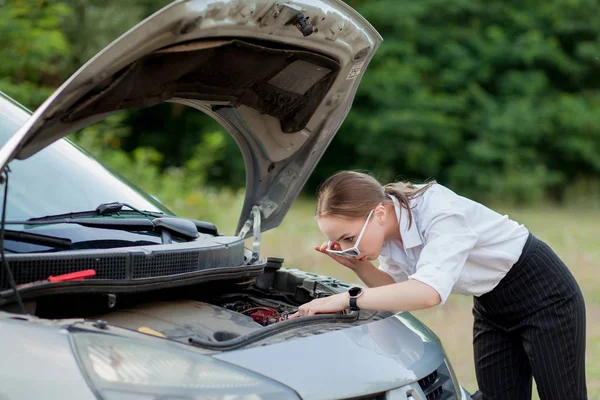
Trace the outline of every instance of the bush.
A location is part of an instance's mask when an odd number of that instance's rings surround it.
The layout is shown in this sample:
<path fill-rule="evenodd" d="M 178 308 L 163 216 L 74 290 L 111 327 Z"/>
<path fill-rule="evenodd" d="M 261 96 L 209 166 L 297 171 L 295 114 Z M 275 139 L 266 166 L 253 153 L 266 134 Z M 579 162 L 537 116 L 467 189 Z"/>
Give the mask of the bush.
<path fill-rule="evenodd" d="M 529 203 L 598 197 L 600 162 L 600 114 L 596 112 L 600 103 L 600 74 L 596 74 L 600 61 L 600 26 L 595 20 L 600 4 L 592 0 L 557 0 L 552 2 L 483 0 L 347 0 L 375 26 L 385 39 L 365 75 L 348 118 L 309 181 L 306 191 L 313 193 L 317 184 L 339 169 L 371 169 L 383 182 L 404 178 L 419 180 L 434 178 L 461 193 L 483 201 Z M 93 54 L 140 19 L 166 4 L 169 0 L 136 0 L 124 3 L 116 0 L 82 0 L 56 1 L 20 0 L 0 2 L 0 53 L 4 61 L 0 67 L 0 89 L 32 109 Z M 101 157 L 115 164 L 133 162 L 140 169 L 135 177 L 156 192 L 164 190 L 159 177 L 170 176 L 187 180 L 186 188 L 215 185 L 239 188 L 245 184 L 242 158 L 233 140 L 213 121 L 195 111 L 179 105 L 161 105 L 151 109 L 126 112 L 118 121 L 108 122 L 104 129 L 114 132 L 101 140 Z"/>
<path fill-rule="evenodd" d="M 600 3 L 588 0 L 543 2 L 532 1 L 432 0 L 379 0 L 352 2 L 384 37 L 384 42 L 368 69 L 359 89 L 352 111 L 312 179 L 313 186 L 336 169 L 367 167 L 385 182 L 403 177 L 419 179 L 434 178 L 464 193 L 484 200 L 497 198 L 519 202 L 533 202 L 545 199 L 562 200 L 574 179 L 595 179 L 600 171 L 600 100 L 599 83 L 600 27 L 591 16 L 600 12 Z"/>

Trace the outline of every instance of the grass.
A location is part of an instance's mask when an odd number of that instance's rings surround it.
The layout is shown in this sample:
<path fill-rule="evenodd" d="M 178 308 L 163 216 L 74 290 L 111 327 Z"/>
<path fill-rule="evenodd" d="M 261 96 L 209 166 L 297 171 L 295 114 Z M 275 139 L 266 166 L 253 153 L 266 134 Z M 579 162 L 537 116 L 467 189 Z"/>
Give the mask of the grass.
<path fill-rule="evenodd" d="M 570 268 L 580 284 L 586 300 L 587 312 L 587 344 L 586 365 L 589 398 L 600 398 L 600 364 L 596 360 L 600 360 L 600 283 L 598 271 L 600 267 L 600 248 L 597 244 L 597 236 L 600 225 L 600 211 L 546 208 L 526 209 L 508 209 L 496 206 L 497 210 L 524 224 L 539 238 L 547 242 L 561 257 Z M 293 206 L 280 227 L 263 234 L 261 241 L 261 256 L 275 256 L 285 258 L 285 266 L 314 272 L 357 283 L 358 279 L 351 271 L 312 249 L 315 244 L 323 243 L 324 238 L 318 229 L 314 220 L 314 201 L 300 198 Z M 443 307 L 413 313 L 431 328 L 440 337 L 449 356 L 461 385 L 470 390 L 477 388 L 474 370 L 472 346 L 472 298 L 453 294 Z M 239 199 L 229 201 L 226 207 L 210 211 L 212 219 L 221 227 L 226 227 L 225 232 L 233 232 L 241 205 Z"/>

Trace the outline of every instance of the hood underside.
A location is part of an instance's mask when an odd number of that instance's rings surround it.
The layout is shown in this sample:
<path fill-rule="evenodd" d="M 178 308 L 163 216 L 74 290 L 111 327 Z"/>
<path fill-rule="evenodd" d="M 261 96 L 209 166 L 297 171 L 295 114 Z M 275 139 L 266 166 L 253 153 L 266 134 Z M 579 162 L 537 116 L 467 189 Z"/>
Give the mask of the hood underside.
<path fill-rule="evenodd" d="M 70 123 L 99 114 L 109 113 L 120 110 L 152 106 L 178 97 L 213 102 L 226 102 L 234 106 L 244 105 L 280 120 L 282 132 L 292 133 L 303 129 L 327 92 L 340 69 L 339 63 L 324 56 L 296 49 L 272 48 L 239 40 L 206 40 L 177 45 L 157 51 L 143 57 L 104 81 L 97 88 L 68 109 L 54 115 L 52 119 Z M 51 119 L 47 123 L 47 129 L 53 124 Z"/>
<path fill-rule="evenodd" d="M 278 226 L 345 118 L 365 68 L 381 41 L 380 35 L 358 14 L 339 0 L 307 0 L 285 3 L 268 0 L 228 0 L 217 2 L 206 0 L 175 1 L 139 24 L 100 52 L 63 84 L 0 150 L 0 162 L 2 170 L 12 159 L 26 159 L 58 139 L 123 110 L 149 107 L 164 102 L 176 102 L 196 108 L 217 120 L 232 136 L 240 148 L 246 166 L 246 191 L 244 204 L 236 233 L 240 233 L 245 222 L 252 219 L 252 210 L 260 210 L 260 231 Z M 305 37 L 293 22 L 301 15 L 312 23 L 313 33 Z M 176 132 L 166 132 L 173 140 L 177 140 Z M 253 228 L 243 230 L 242 236 L 250 235 Z"/>

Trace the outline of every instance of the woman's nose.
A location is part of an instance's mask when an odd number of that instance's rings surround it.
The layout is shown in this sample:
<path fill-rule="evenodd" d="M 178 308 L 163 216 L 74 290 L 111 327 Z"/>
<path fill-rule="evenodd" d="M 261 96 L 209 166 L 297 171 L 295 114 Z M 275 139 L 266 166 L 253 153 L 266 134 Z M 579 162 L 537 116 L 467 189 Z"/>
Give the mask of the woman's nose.
<path fill-rule="evenodd" d="M 331 247 L 335 250 L 345 250 L 350 247 L 344 244 L 337 242 L 333 242 Z"/>

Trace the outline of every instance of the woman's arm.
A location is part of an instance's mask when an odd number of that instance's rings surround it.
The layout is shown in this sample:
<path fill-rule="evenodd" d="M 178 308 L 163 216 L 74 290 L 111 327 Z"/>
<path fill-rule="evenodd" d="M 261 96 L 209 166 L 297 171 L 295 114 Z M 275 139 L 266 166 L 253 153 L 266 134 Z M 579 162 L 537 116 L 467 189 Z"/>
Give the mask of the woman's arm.
<path fill-rule="evenodd" d="M 395 283 L 392 277 L 386 272 L 374 266 L 371 262 L 367 261 L 363 261 L 358 263 L 351 268 L 361 280 L 363 282 L 370 288 L 393 284 Z"/>
<path fill-rule="evenodd" d="M 357 300 L 358 308 L 377 311 L 390 311 L 394 312 L 403 311 L 411 311 L 433 307 L 439 304 L 441 300 L 439 293 L 429 285 L 415 280 L 408 281 L 364 289 L 362 294 Z M 324 313 L 334 313 L 349 308 L 349 297 L 348 293 L 341 293 L 328 297 L 314 300 L 299 307 L 297 313 L 292 315 L 291 318 Z"/>
<path fill-rule="evenodd" d="M 441 300 L 440 296 L 437 291 L 430 286 L 417 280 L 410 280 L 374 288 L 363 289 L 363 293 L 357 300 L 358 307 L 362 309 L 381 311 L 411 311 L 433 307 L 439 304 Z M 346 293 L 346 300 L 349 301 L 349 297 Z"/>

